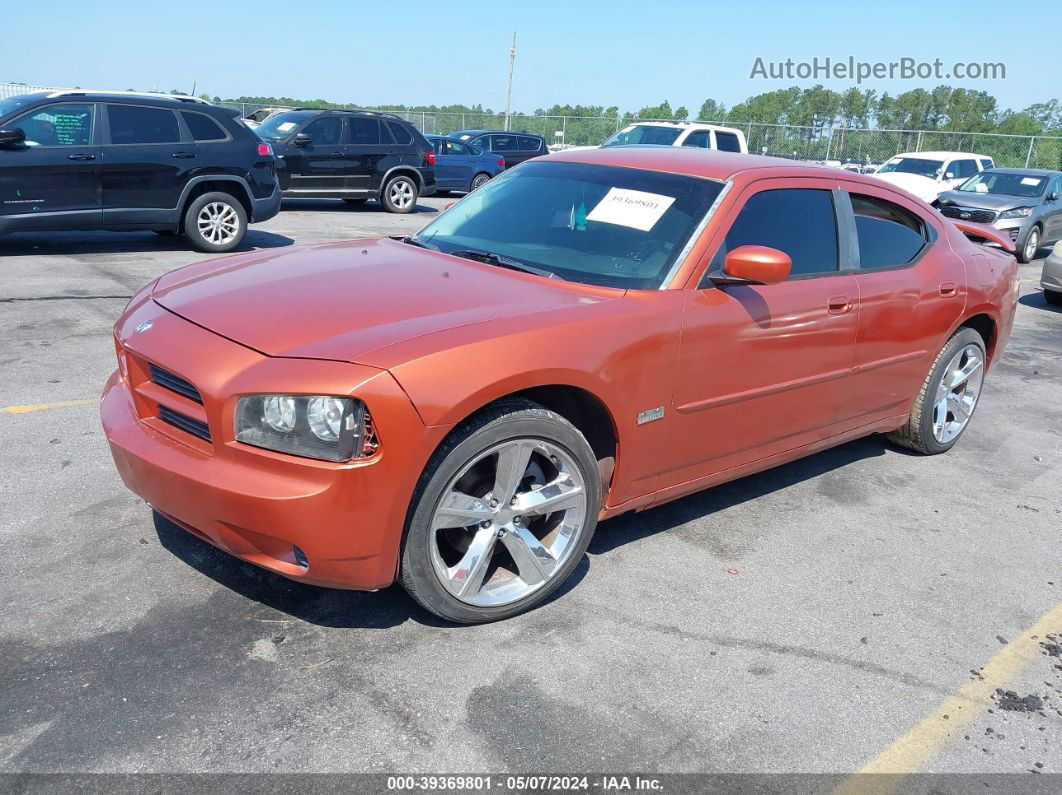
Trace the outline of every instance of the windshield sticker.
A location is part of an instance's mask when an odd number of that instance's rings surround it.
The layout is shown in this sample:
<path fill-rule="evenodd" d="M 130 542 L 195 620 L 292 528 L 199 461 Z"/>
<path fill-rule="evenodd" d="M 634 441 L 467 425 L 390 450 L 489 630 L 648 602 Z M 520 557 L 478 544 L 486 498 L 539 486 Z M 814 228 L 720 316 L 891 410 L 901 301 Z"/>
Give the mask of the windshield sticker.
<path fill-rule="evenodd" d="M 1027 177 L 1021 179 L 1021 184 L 1027 186 L 1037 187 L 1041 184 L 1042 180 L 1039 178 Z"/>
<path fill-rule="evenodd" d="M 613 187 L 586 217 L 586 221 L 594 221 L 629 227 L 648 232 L 675 201 L 675 197 L 667 196 L 635 190 L 623 189 Z"/>
<path fill-rule="evenodd" d="M 287 132 L 296 127 L 296 123 L 292 122 L 285 122 L 277 126 L 278 131 L 283 132 Z"/>

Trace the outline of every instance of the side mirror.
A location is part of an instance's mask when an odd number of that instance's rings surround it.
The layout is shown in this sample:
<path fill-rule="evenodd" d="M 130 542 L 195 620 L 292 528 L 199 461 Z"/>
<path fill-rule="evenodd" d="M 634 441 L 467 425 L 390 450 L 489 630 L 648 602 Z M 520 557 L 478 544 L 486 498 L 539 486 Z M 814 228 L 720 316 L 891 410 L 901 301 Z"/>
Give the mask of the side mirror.
<path fill-rule="evenodd" d="M 955 178 L 955 176 L 954 172 L 949 171 L 945 173 L 944 178 L 949 180 Z"/>
<path fill-rule="evenodd" d="M 1057 192 L 1051 192 L 1046 196 L 1046 200 L 1051 202 L 1056 201 L 1060 198 L 1060 194 Z M 2 136 L 2 132 L 0 132 L 0 136 Z"/>
<path fill-rule="evenodd" d="M 12 128 L 10 129 L 0 129 L 0 146 L 12 146 L 25 142 L 25 132 L 20 128 Z"/>
<path fill-rule="evenodd" d="M 297 133 L 292 140 L 292 144 L 298 147 L 305 147 L 312 144 L 312 137 L 304 133 Z"/>
<path fill-rule="evenodd" d="M 747 284 L 766 285 L 783 282 L 788 278 L 792 265 L 790 256 L 777 249 L 756 245 L 745 245 L 728 252 L 725 258 L 723 273 L 709 274 L 710 281 L 719 286 Z"/>

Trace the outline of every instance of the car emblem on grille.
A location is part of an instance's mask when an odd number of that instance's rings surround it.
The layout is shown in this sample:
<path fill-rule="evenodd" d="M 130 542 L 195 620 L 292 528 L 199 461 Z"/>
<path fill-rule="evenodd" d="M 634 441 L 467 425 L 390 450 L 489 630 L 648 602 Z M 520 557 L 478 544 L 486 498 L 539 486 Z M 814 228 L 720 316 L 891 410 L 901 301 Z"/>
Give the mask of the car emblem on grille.
<path fill-rule="evenodd" d="M 960 214 L 960 218 L 965 220 L 970 218 L 971 214 L 968 212 L 961 212 Z"/>
<path fill-rule="evenodd" d="M 151 328 L 153 324 L 152 320 L 147 320 L 142 322 L 134 329 L 134 333 L 137 334 L 141 333 Z"/>

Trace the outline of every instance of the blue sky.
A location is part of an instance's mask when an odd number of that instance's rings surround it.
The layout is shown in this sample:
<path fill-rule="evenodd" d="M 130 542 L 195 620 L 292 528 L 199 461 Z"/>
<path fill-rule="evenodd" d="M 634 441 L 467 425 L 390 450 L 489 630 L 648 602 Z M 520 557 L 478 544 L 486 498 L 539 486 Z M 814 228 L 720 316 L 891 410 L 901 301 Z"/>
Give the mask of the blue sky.
<path fill-rule="evenodd" d="M 161 3 L 150 0 L 114 0 L 92 5 L 57 0 L 44 6 L 16 2 L 5 9 L 0 30 L 0 81 L 102 88 L 177 88 L 224 96 L 271 95 L 361 103 L 482 104 L 499 110 L 504 104 L 509 41 L 515 26 L 519 39 L 512 106 L 526 112 L 555 103 L 619 105 L 624 111 L 666 100 L 696 112 L 705 97 L 712 96 L 730 105 L 749 95 L 794 84 L 808 87 L 816 80 L 768 81 L 748 78 L 755 59 L 810 61 L 814 56 L 888 62 L 905 56 L 928 61 L 1001 61 L 1007 65 L 1007 80 L 950 82 L 954 85 L 986 90 L 1014 109 L 1062 95 L 1062 58 L 1053 38 L 1062 28 L 1062 4 L 1057 0 L 1029 0 L 1019 8 L 975 0 L 950 6 L 904 0 L 879 5 L 847 1 L 727 3 L 659 0 L 637 2 L 585 0 L 490 3 L 411 0 L 371 4 L 336 0 L 236 3 L 201 0 Z M 897 92 L 939 81 L 869 81 L 862 87 Z M 848 81 L 821 81 L 833 89 L 848 88 Z"/>

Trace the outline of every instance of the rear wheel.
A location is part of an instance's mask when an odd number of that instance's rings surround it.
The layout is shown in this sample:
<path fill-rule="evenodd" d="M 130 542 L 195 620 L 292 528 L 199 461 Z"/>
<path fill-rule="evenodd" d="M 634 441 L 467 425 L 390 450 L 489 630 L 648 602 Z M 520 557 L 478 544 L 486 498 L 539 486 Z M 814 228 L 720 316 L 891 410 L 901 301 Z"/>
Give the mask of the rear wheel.
<path fill-rule="evenodd" d="M 418 185 L 410 176 L 399 175 L 391 179 L 384 187 L 381 193 L 381 201 L 388 212 L 404 214 L 409 213 L 415 208 L 418 195 Z"/>
<path fill-rule="evenodd" d="M 919 393 L 906 424 L 887 436 L 895 443 L 927 455 L 939 454 L 952 448 L 968 425 L 975 409 L 982 389 L 986 358 L 984 341 L 978 332 L 969 328 L 963 328 L 953 335 L 938 356 Z"/>
<path fill-rule="evenodd" d="M 415 600 L 432 613 L 459 623 L 480 623 L 511 617 L 534 607 L 559 588 L 577 566 L 594 532 L 601 499 L 597 463 L 584 436 L 564 418 L 528 400 L 509 400 L 478 415 L 443 444 L 428 463 L 412 502 L 409 522 L 402 552 L 400 582 Z"/>
<path fill-rule="evenodd" d="M 483 173 L 478 173 L 473 179 L 470 186 L 470 190 L 474 191 L 484 186 L 491 179 L 490 175 Z"/>
<path fill-rule="evenodd" d="M 1030 231 L 1025 244 L 1018 254 L 1018 258 L 1021 263 L 1028 263 L 1035 259 L 1037 251 L 1039 250 L 1041 239 L 1041 232 L 1039 226 L 1034 226 Z"/>
<path fill-rule="evenodd" d="M 213 253 L 227 252 L 237 247 L 244 239 L 247 229 L 247 216 L 242 204 L 230 194 L 219 192 L 210 192 L 195 198 L 186 209 L 184 220 L 184 233 L 195 250 Z"/>

